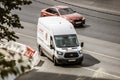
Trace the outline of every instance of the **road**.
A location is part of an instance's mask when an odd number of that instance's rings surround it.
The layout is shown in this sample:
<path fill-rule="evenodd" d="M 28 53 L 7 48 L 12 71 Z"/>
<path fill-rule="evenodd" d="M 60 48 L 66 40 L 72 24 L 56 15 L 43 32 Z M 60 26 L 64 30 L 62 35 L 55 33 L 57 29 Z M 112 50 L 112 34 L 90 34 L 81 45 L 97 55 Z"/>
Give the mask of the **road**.
<path fill-rule="evenodd" d="M 28 73 L 19 77 L 17 80 L 41 80 L 39 79 L 46 80 L 92 80 L 94 77 L 95 79 L 94 80 L 109 80 L 120 79 L 120 63 L 120 54 L 119 56 L 120 48 L 120 27 L 119 29 L 120 23 L 119 19 L 120 20 L 118 16 L 111 15 L 88 10 L 73 6 L 69 5 L 70 6 L 77 11 L 81 13 L 85 16 L 87 22 L 85 26 L 80 28 L 76 28 L 76 30 L 78 34 L 79 41 L 83 41 L 85 42 L 84 53 L 85 58 L 82 65 L 73 65 L 61 66 L 57 66 L 57 67 L 53 65 L 52 61 L 45 57 L 41 57 L 41 61 L 40 64 L 39 65 L 35 67 L 35 69 Z M 24 6 L 22 11 L 15 11 L 15 13 L 19 14 L 20 17 L 23 25 L 26 27 L 22 30 L 15 29 L 16 32 L 20 39 L 16 41 L 23 43 L 27 45 L 29 45 L 36 50 L 37 50 L 36 35 L 36 30 L 37 20 L 40 14 L 40 10 L 47 7 L 51 5 L 63 4 L 64 3 L 55 2 L 51 2 L 52 0 L 50 2 L 47 0 L 43 0 L 45 1 L 39 0 L 40 1 L 35 0 L 31 6 Z M 42 61 L 43 63 L 42 65 L 41 63 Z"/>
<path fill-rule="evenodd" d="M 120 26 L 119 28 L 120 24 L 120 16 L 118 16 L 102 13 L 94 11 L 81 8 L 69 5 L 71 7 L 78 12 L 85 16 L 86 20 L 86 24 L 85 27 L 80 28 L 76 29 L 79 35 L 80 34 L 86 36 L 95 38 L 104 40 L 116 43 L 119 43 L 120 45 Z M 63 3 L 56 2 L 52 0 L 49 3 L 48 0 L 43 0 L 45 1 L 39 0 L 35 0 L 31 6 L 24 6 L 22 11 L 16 11 L 16 13 L 18 13 L 21 18 L 22 21 L 28 22 L 36 24 L 39 16 L 40 14 L 40 10 L 47 7 L 54 5 L 63 5 Z M 66 3 L 65 5 L 67 5 Z"/>

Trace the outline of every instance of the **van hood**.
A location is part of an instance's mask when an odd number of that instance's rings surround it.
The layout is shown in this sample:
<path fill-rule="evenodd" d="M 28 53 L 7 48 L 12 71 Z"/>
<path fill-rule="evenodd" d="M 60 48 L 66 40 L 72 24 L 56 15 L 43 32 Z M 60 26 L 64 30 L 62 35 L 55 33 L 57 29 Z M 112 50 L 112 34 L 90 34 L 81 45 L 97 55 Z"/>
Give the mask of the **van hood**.
<path fill-rule="evenodd" d="M 61 15 L 62 17 L 68 20 L 78 20 L 83 18 L 83 16 L 77 13 L 73 13 L 73 14 Z"/>

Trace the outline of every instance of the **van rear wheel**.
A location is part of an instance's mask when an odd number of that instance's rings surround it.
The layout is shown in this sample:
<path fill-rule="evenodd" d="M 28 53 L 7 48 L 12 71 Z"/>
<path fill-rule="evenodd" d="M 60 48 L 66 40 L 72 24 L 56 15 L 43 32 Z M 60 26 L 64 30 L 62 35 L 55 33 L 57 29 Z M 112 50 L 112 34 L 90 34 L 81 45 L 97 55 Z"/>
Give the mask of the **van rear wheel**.
<path fill-rule="evenodd" d="M 41 56 L 45 56 L 39 44 L 38 48 L 40 55 Z"/>

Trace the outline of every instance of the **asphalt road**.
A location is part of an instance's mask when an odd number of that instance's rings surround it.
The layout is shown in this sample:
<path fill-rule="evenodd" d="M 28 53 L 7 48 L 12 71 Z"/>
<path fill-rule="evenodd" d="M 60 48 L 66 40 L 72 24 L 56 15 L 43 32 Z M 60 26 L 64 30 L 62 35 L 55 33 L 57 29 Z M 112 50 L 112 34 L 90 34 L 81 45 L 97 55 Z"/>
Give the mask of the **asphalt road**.
<path fill-rule="evenodd" d="M 116 43 L 119 43 L 120 45 L 120 26 L 119 28 L 120 24 L 120 16 L 118 16 L 102 13 L 94 11 L 81 8 L 69 5 L 72 8 L 78 12 L 85 16 L 86 20 L 86 25 L 84 27 L 80 28 L 78 28 L 76 29 L 79 35 L 80 34 L 86 36 L 95 38 L 104 40 Z M 45 1 L 39 0 L 34 0 L 32 5 L 30 6 L 24 6 L 22 11 L 16 11 L 15 13 L 19 14 L 19 17 L 20 15 L 22 21 L 28 22 L 32 23 L 37 24 L 38 17 L 40 16 L 40 10 L 47 7 L 54 5 L 68 5 L 66 4 L 65 4 L 53 1 L 54 0 L 43 0 Z"/>
<path fill-rule="evenodd" d="M 42 60 L 43 64 L 40 63 L 39 65 L 35 67 L 35 69 L 30 72 L 23 75 L 16 79 L 17 80 L 109 80 L 120 79 L 120 63 L 120 54 L 119 56 L 120 48 L 120 30 L 119 28 L 120 24 L 119 17 L 117 16 L 97 12 L 83 9 L 78 7 L 71 6 L 72 8 L 81 13 L 85 16 L 87 22 L 85 26 L 81 28 L 76 28 L 77 34 L 78 32 L 78 37 L 80 41 L 84 41 L 85 42 L 84 53 L 85 58 L 82 65 L 73 65 L 61 66 L 57 66 L 57 67 L 53 65 L 52 61 L 45 57 L 41 57 L 41 62 Z M 37 50 L 36 37 L 36 32 L 37 20 L 40 14 L 40 11 L 41 9 L 49 6 L 52 5 L 62 4 L 63 3 L 54 2 L 50 2 L 53 0 L 46 0 L 42 1 L 42 0 L 37 1 L 35 0 L 31 6 L 24 6 L 22 11 L 15 11 L 21 18 L 22 24 L 26 27 L 22 30 L 15 29 L 17 30 L 15 30 L 20 39 L 16 41 L 23 43 L 27 45 L 29 45 L 36 50 Z"/>

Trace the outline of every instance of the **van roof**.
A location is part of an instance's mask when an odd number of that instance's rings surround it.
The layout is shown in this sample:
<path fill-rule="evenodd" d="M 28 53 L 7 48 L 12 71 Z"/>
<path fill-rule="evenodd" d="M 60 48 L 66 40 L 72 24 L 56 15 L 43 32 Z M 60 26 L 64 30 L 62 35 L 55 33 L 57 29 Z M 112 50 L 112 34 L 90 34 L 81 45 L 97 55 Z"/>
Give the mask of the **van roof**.
<path fill-rule="evenodd" d="M 73 26 L 70 22 L 63 18 L 55 16 L 50 16 L 48 17 L 43 17 L 39 18 L 39 23 L 40 23 L 46 27 L 48 29 L 52 31 L 54 35 L 63 35 L 72 34 L 76 34 L 76 32 Z"/>

